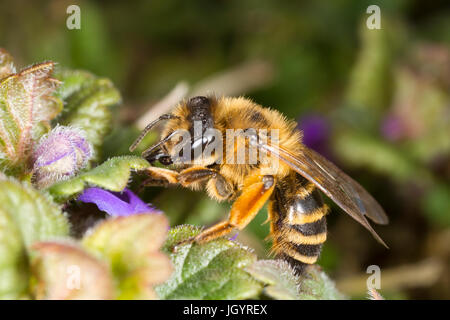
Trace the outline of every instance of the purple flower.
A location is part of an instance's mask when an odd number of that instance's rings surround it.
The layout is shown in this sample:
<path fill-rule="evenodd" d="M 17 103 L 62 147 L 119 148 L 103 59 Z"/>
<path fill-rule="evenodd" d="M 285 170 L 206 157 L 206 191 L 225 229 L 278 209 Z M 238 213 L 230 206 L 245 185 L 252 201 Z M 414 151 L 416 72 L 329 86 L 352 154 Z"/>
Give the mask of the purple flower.
<path fill-rule="evenodd" d="M 149 213 L 160 214 L 161 212 L 144 202 L 130 190 L 126 188 L 121 192 L 114 192 L 95 187 L 84 189 L 84 192 L 77 199 L 86 203 L 92 203 L 96 204 L 98 208 L 112 216 L 126 216 L 139 213 Z"/>
<path fill-rule="evenodd" d="M 33 179 L 38 188 L 44 188 L 56 182 L 70 177 L 74 175 L 81 169 L 85 167 L 92 156 L 92 147 L 85 137 L 84 131 L 73 127 L 57 126 L 47 134 L 41 138 L 37 146 L 33 151 L 32 157 L 33 165 Z"/>
<path fill-rule="evenodd" d="M 231 241 L 235 241 L 236 240 L 239 233 L 240 232 L 236 232 L 231 238 L 228 239 Z"/>
<path fill-rule="evenodd" d="M 386 116 L 382 122 L 380 128 L 381 134 L 388 140 L 393 141 L 397 141 L 401 139 L 403 137 L 404 133 L 404 124 L 401 118 L 397 116 L 391 114 L 391 115 Z"/>
<path fill-rule="evenodd" d="M 298 127 L 303 133 L 303 143 L 308 147 L 318 152 L 324 156 L 330 158 L 329 144 L 330 129 L 328 124 L 325 118 L 321 116 L 312 114 L 302 117 L 298 123 Z"/>

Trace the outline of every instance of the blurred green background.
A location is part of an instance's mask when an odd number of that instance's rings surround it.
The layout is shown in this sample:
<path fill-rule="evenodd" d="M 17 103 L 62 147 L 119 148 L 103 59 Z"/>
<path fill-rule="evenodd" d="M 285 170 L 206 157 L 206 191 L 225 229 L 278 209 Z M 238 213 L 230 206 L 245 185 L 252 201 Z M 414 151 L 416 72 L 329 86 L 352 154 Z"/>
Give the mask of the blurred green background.
<path fill-rule="evenodd" d="M 366 267 L 379 264 L 382 272 L 381 294 L 390 299 L 450 299 L 450 7 L 448 1 L 367 1 L 357 0 L 280 2 L 264 0 L 236 1 L 189 1 L 175 0 L 153 1 L 19 1 L 0 2 L 0 45 L 14 56 L 17 65 L 22 66 L 45 60 L 57 61 L 61 67 L 84 69 L 113 80 L 123 95 L 123 103 L 115 111 L 115 129 L 105 143 L 102 157 L 128 153 L 128 146 L 145 123 L 171 107 L 180 97 L 211 92 L 230 95 L 246 95 L 262 105 L 278 109 L 291 118 L 298 120 L 311 147 L 325 154 L 369 190 L 385 209 L 391 219 L 390 225 L 375 228 L 390 247 L 388 251 L 372 239 L 369 233 L 330 202 L 333 211 L 329 216 L 329 237 L 319 263 L 337 283 L 341 290 L 356 298 L 365 296 Z M 208 200 L 204 194 L 178 189 L 150 188 L 139 195 L 167 213 L 173 225 L 185 223 L 209 225 L 225 217 L 229 206 Z M 237 238 L 252 247 L 264 259 L 271 244 L 263 240 L 268 233 L 268 224 L 261 226 L 267 214 L 264 210 Z M 381 8 L 381 30 L 370 30 L 366 27 L 367 7 L 373 3 Z M 66 8 L 75 3 L 81 8 L 81 30 L 68 30 Z M 92 213 L 99 214 L 93 206 L 86 206 Z M 137 176 L 133 184 L 138 185 L 140 180 Z M 147 140 L 156 139 L 156 133 Z"/>

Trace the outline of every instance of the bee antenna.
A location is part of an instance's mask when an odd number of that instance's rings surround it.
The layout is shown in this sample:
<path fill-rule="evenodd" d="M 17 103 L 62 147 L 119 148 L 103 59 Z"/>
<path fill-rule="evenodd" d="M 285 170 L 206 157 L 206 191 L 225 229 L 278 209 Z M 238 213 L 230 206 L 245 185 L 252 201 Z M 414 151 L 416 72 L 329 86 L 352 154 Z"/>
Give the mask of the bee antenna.
<path fill-rule="evenodd" d="M 163 120 L 173 119 L 175 118 L 179 119 L 179 117 L 171 114 L 163 114 L 157 119 L 156 119 L 150 123 L 143 129 L 141 133 L 138 137 L 129 148 L 130 152 L 134 151 L 139 144 L 144 138 L 151 129 L 158 123 Z"/>
<path fill-rule="evenodd" d="M 169 140 L 174 136 L 180 133 L 182 131 L 180 130 L 176 130 L 174 131 L 166 136 L 166 137 L 162 139 L 157 143 L 151 147 L 147 149 L 142 153 L 142 157 L 146 158 L 149 155 L 157 148 L 162 144 L 163 144 Z"/>

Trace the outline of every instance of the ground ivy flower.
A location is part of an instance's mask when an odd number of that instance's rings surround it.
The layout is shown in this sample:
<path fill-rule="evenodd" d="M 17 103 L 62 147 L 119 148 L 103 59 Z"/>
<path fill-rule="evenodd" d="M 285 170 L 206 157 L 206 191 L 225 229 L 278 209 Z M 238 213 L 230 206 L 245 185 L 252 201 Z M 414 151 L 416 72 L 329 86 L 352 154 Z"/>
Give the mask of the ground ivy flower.
<path fill-rule="evenodd" d="M 228 239 L 231 241 L 235 241 L 237 239 L 239 232 L 236 232 L 233 236 Z"/>
<path fill-rule="evenodd" d="M 383 120 L 380 126 L 380 130 L 383 137 L 390 141 L 397 141 L 404 137 L 405 128 L 404 124 L 401 118 L 398 116 L 392 114 L 388 114 Z"/>
<path fill-rule="evenodd" d="M 298 127 L 303 133 L 303 143 L 308 147 L 318 152 L 329 159 L 331 153 L 329 147 L 330 128 L 328 123 L 324 117 L 317 115 L 308 115 L 301 118 L 301 119 L 298 123 Z"/>
<path fill-rule="evenodd" d="M 44 188 L 56 182 L 70 177 L 76 174 L 78 171 L 86 166 L 93 153 L 91 144 L 87 140 L 83 131 L 77 128 L 62 126 L 57 126 L 47 134 L 41 138 L 37 146 L 33 151 L 32 157 L 33 165 L 33 181 L 38 188 Z"/>
<path fill-rule="evenodd" d="M 160 214 L 161 212 L 143 201 L 135 194 L 130 190 L 126 188 L 121 192 L 114 192 L 95 187 L 91 187 L 84 190 L 84 191 L 78 198 L 78 200 L 87 203 L 92 203 L 96 204 L 98 208 L 112 216 L 126 216 L 139 213 L 149 213 Z"/>

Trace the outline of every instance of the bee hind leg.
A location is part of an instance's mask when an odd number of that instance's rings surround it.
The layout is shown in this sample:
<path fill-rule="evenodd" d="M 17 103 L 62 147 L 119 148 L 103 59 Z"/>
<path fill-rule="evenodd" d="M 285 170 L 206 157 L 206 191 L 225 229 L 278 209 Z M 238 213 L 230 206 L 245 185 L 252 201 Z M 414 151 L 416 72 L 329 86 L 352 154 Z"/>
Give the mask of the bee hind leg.
<path fill-rule="evenodd" d="M 245 183 L 241 194 L 232 205 L 228 220 L 218 223 L 203 231 L 195 237 L 188 239 L 177 244 L 174 249 L 181 245 L 194 242 L 197 243 L 204 243 L 225 235 L 232 231 L 235 228 L 242 230 L 250 223 L 269 198 L 273 191 L 275 184 L 275 180 L 273 176 L 269 176 L 257 174 L 248 177 Z"/>

